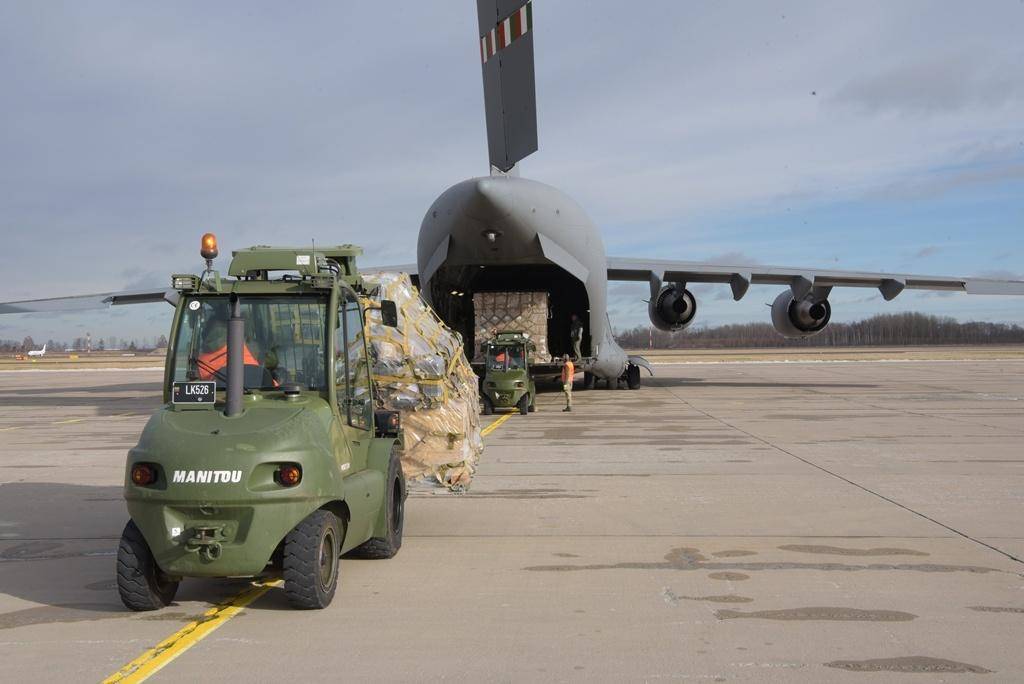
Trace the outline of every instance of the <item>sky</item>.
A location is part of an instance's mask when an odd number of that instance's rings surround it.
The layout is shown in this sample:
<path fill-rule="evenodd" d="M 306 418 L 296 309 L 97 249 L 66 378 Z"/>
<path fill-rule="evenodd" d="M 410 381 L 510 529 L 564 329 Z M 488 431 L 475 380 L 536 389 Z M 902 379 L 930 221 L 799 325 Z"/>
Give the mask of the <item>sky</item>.
<path fill-rule="evenodd" d="M 916 273 L 1024 278 L 1024 1 L 978 2 L 630 2 L 534 0 L 534 26 L 540 150 L 520 164 L 522 175 L 554 185 L 581 203 L 602 232 L 609 255 Z M 364 264 L 414 262 L 418 225 L 434 198 L 450 185 L 488 170 L 474 1 L 424 3 L 15 3 L 0 3 L 0 236 L 0 301 L 165 285 L 170 273 L 199 271 L 198 238 L 208 230 L 217 233 L 223 253 L 253 244 L 357 243 L 365 248 Z M 0 338 L 151 337 L 167 332 L 171 307 L 155 303 L 92 313 L 0 316 Z M 833 320 L 857 320 L 877 313 L 914 310 L 972 320 L 1024 323 L 1024 299 L 906 292 L 888 304 L 874 290 L 848 289 L 833 292 Z M 742 302 L 734 303 L 726 286 L 698 286 L 698 325 L 763 320 L 778 288 L 754 287 Z M 646 323 L 645 284 L 610 283 L 610 316 L 616 329 Z"/>

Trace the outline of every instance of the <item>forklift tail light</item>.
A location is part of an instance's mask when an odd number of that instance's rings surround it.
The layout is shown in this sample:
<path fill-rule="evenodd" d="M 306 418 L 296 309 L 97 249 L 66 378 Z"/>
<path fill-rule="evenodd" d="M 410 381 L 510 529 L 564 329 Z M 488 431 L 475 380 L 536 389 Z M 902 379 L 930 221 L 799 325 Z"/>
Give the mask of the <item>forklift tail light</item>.
<path fill-rule="evenodd" d="M 150 464 L 144 463 L 137 463 L 132 466 L 130 475 L 132 483 L 138 486 L 147 486 L 153 484 L 157 478 L 157 472 L 155 467 Z"/>
<path fill-rule="evenodd" d="M 293 464 L 284 464 L 279 467 L 276 474 L 277 482 L 281 485 L 287 487 L 292 487 L 297 485 L 301 482 L 302 476 L 302 472 L 300 466 Z"/>

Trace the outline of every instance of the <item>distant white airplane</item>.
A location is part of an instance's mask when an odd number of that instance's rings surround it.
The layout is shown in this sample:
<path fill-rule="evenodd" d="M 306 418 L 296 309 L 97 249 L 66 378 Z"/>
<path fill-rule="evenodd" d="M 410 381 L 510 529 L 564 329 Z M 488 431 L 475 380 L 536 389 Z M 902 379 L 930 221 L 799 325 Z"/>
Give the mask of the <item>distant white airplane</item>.
<path fill-rule="evenodd" d="M 30 350 L 27 352 L 28 356 L 33 357 L 41 357 L 46 354 L 46 350 L 47 344 L 44 344 L 41 350 Z"/>

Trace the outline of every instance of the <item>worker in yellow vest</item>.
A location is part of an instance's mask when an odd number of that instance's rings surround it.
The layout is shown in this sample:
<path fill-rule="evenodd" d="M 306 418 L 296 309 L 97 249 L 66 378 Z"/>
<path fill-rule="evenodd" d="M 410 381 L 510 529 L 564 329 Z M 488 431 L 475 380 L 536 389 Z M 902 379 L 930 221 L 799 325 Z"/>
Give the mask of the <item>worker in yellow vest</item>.
<path fill-rule="evenodd" d="M 572 408 L 572 391 L 575 372 L 575 367 L 568 354 L 564 354 L 562 358 L 563 363 L 561 373 L 562 386 L 566 401 L 566 406 L 562 412 L 571 412 Z"/>

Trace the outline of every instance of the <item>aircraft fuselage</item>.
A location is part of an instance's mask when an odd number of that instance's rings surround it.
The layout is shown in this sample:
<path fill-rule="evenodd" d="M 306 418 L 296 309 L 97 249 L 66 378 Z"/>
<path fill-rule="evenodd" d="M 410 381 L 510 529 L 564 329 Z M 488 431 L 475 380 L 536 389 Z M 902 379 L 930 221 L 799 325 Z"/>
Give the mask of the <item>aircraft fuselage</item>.
<path fill-rule="evenodd" d="M 445 321 L 464 336 L 468 355 L 480 341 L 473 338 L 472 293 L 484 291 L 542 291 L 550 293 L 549 348 L 553 355 L 571 352 L 569 333 L 571 314 L 576 314 L 585 323 L 582 368 L 601 378 L 619 378 L 626 367 L 627 356 L 613 339 L 607 313 L 607 262 L 601 235 L 581 207 L 558 189 L 539 182 L 513 176 L 491 176 L 465 180 L 449 188 L 437 198 L 425 216 L 419 234 L 417 258 L 421 291 Z"/>

